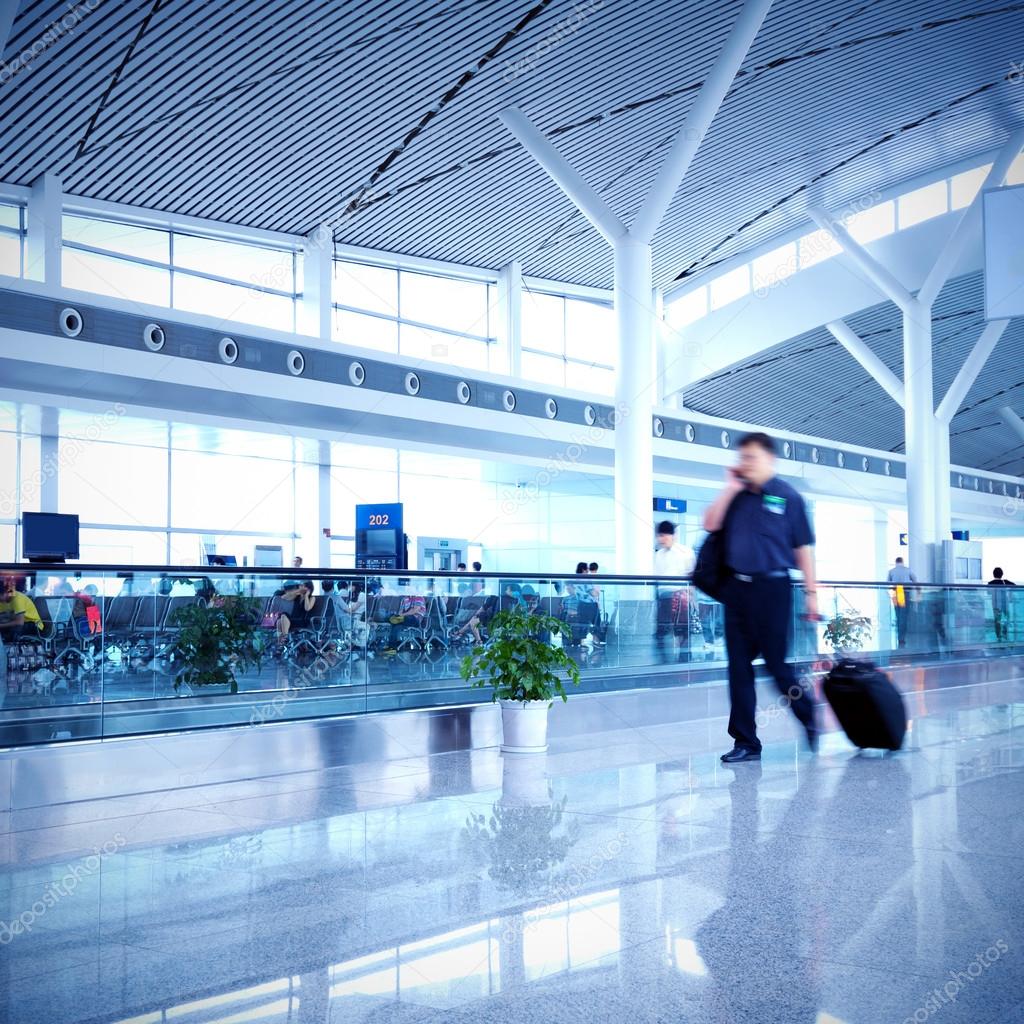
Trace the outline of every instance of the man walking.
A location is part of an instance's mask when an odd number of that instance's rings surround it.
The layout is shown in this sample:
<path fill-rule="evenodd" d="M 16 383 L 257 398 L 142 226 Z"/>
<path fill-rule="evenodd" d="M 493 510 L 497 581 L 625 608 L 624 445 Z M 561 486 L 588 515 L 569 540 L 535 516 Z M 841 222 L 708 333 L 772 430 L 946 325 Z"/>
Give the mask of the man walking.
<path fill-rule="evenodd" d="M 897 634 L 897 644 L 900 649 L 906 647 L 908 611 L 908 599 L 907 586 L 917 582 L 914 575 L 905 564 L 902 557 L 896 557 L 893 568 L 889 570 L 887 579 L 889 583 L 893 584 L 892 595 Z"/>
<path fill-rule="evenodd" d="M 1008 619 L 1009 605 L 1007 592 L 1003 588 L 1016 585 L 1006 578 L 1002 568 L 996 566 L 993 570 L 993 579 L 988 582 L 988 586 L 1000 588 L 992 593 L 994 627 L 996 642 L 1003 642 L 1009 640 Z"/>
<path fill-rule="evenodd" d="M 793 598 L 789 570 L 795 568 L 803 574 L 804 615 L 816 619 L 818 614 L 813 549 L 814 538 L 800 494 L 776 476 L 775 442 L 767 435 L 756 431 L 740 439 L 738 465 L 728 468 L 726 485 L 705 513 L 703 526 L 710 532 L 724 529 L 725 562 L 731 573 L 723 593 L 731 711 L 728 730 L 735 747 L 720 758 L 727 764 L 761 759 L 761 747 L 755 724 L 756 696 L 753 660 L 760 654 L 778 687 L 806 731 L 811 751 L 817 750 L 818 730 L 812 699 L 800 684 L 787 658 Z"/>
<path fill-rule="evenodd" d="M 688 634 L 688 609 L 687 592 L 685 586 L 677 583 L 659 585 L 657 592 L 656 627 L 655 639 L 659 660 L 664 663 L 681 660 L 681 652 L 673 650 L 673 638 L 681 643 Z M 657 577 L 675 577 L 688 576 L 693 572 L 695 559 L 692 549 L 677 542 L 675 525 L 666 519 L 657 525 L 656 532 L 658 545 L 654 558 L 654 572 Z"/>

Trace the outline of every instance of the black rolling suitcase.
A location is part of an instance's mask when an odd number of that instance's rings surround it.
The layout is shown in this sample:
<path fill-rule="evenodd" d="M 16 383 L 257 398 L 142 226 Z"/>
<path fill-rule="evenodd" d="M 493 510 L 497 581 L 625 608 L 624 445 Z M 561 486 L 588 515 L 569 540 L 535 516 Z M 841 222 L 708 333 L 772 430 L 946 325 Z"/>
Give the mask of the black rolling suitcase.
<path fill-rule="evenodd" d="M 860 748 L 900 749 L 906 732 L 906 714 L 901 696 L 885 673 L 876 668 L 871 662 L 842 659 L 829 672 L 824 681 L 824 693 L 849 740 Z"/>

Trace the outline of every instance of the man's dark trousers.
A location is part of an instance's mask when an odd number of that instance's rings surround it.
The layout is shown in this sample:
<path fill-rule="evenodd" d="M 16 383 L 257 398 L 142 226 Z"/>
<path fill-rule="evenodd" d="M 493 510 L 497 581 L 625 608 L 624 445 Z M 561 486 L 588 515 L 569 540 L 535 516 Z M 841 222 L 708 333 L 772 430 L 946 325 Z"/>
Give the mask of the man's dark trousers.
<path fill-rule="evenodd" d="M 728 731 L 737 746 L 758 752 L 761 748 L 755 725 L 756 696 L 753 660 L 761 655 L 781 694 L 785 695 L 796 716 L 805 727 L 814 722 L 813 701 L 798 681 L 793 667 L 786 660 L 790 632 L 793 597 L 789 578 L 781 577 L 754 578 L 750 583 L 731 578 L 724 593 L 725 629 L 731 709 Z"/>

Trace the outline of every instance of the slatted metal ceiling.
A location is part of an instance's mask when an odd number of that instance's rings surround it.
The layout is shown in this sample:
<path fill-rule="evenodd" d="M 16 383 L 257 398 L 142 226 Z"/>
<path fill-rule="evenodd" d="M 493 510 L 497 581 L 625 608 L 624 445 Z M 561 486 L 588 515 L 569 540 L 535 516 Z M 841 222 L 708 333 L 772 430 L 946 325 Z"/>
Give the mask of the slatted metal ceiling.
<path fill-rule="evenodd" d="M 103 0 L 34 58 L 0 89 L 0 179 L 29 185 L 43 171 L 55 171 L 71 193 L 302 234 L 327 221 L 345 243 L 494 267 L 518 258 L 527 273 L 602 286 L 611 284 L 611 255 L 601 239 L 503 128 L 496 115 L 510 103 L 520 104 L 621 216 L 631 219 L 738 13 L 740 0 L 472 0 L 345 2 L 341 0 Z M 1024 54 L 1024 3 L 984 0 L 864 0 L 849 6 L 818 0 L 776 0 L 654 243 L 657 283 L 708 273 L 721 261 L 805 222 L 808 201 L 836 208 L 909 177 L 994 148 L 1024 122 L 1024 88 L 1010 72 Z M 897 409 L 827 334 L 818 330 L 690 391 L 689 399 L 704 410 L 898 451 L 903 436 Z M 953 458 L 982 468 L 1022 467 L 994 416 L 995 391 L 1020 392 L 1022 328 L 1013 325 L 954 427 Z M 936 326 L 936 341 L 961 324 L 966 334 L 942 343 L 962 357 L 978 328 L 979 283 L 951 282 L 939 301 L 950 318 Z M 69 11 L 62 0 L 24 0 L 4 56 L 11 62 Z M 896 311 L 882 306 L 851 319 L 896 369 L 900 362 Z M 535 67 L 508 70 L 537 53 Z M 947 371 L 939 352 L 936 379 Z"/>
<path fill-rule="evenodd" d="M 824 327 L 818 328 L 758 354 L 753 358 L 702 381 L 686 391 L 683 402 L 691 409 L 757 422 L 779 431 L 796 431 L 895 452 L 903 452 L 903 412 Z M 1010 323 L 951 424 L 951 458 L 955 464 L 1024 476 L 1024 448 L 999 418 L 1002 405 L 1024 409 L 1024 320 Z M 935 404 L 940 401 L 984 327 L 983 278 L 980 272 L 953 279 L 944 288 L 935 304 L 933 329 Z M 845 320 L 891 370 L 902 379 L 902 324 L 900 311 L 887 301 Z"/>
<path fill-rule="evenodd" d="M 307 232 L 323 221 L 338 223 L 339 241 L 496 267 L 516 257 L 530 273 L 601 285 L 610 284 L 610 256 L 604 244 L 501 126 L 496 113 L 516 101 L 533 117 L 620 214 L 631 216 L 739 11 L 739 2 L 576 0 L 451 0 L 437 4 L 220 0 L 106 0 L 0 88 L 0 178 L 27 184 L 46 169 L 59 173 L 70 192 L 272 229 Z M 848 9 L 818 0 L 777 0 L 657 239 L 655 269 L 659 283 L 702 270 L 803 220 L 809 190 L 816 200 L 840 204 L 893 181 L 997 145 L 1024 117 L 1024 91 L 1005 79 L 1024 50 L 1024 5 L 976 0 L 867 0 Z M 68 11 L 64 3 L 36 0 L 23 5 L 4 57 L 10 60 Z M 533 70 L 507 71 L 540 47 L 544 49 Z M 579 10 L 579 25 L 549 45 L 552 32 L 570 27 Z"/>

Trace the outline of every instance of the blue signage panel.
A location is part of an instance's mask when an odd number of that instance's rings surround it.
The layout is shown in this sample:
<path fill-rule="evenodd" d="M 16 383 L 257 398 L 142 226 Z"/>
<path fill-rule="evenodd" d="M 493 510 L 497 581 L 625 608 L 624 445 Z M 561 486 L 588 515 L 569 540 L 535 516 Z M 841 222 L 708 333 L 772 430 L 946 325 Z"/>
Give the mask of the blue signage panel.
<path fill-rule="evenodd" d="M 664 498 L 654 497 L 654 511 L 674 513 L 681 514 L 686 512 L 687 504 L 685 500 L 673 498 Z"/>
<path fill-rule="evenodd" d="M 908 546 L 908 535 L 905 531 L 899 534 L 899 542 L 900 546 Z"/>
<path fill-rule="evenodd" d="M 403 530 L 403 503 L 388 503 L 386 504 L 356 504 L 356 530 L 377 529 L 388 529 Z"/>

